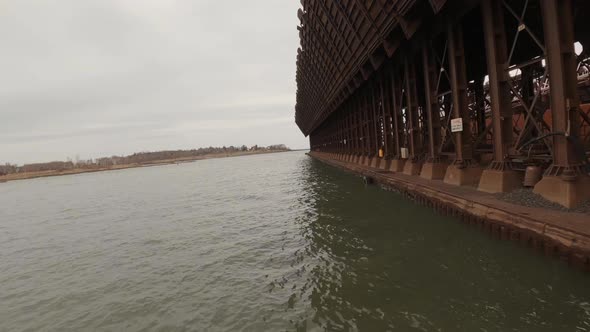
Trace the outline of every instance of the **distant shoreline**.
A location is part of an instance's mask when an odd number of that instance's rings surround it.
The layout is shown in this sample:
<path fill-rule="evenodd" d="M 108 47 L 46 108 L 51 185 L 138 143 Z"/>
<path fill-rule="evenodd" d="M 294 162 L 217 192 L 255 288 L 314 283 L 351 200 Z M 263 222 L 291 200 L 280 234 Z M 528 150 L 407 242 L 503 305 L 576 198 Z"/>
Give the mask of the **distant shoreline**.
<path fill-rule="evenodd" d="M 151 167 L 182 163 L 194 162 L 199 160 L 225 158 L 263 154 L 288 152 L 299 151 L 297 150 L 286 150 L 266 151 L 259 150 L 255 151 L 248 151 L 232 153 L 220 153 L 204 155 L 200 156 L 170 159 L 143 163 L 125 164 L 106 167 L 83 169 L 82 168 L 59 171 L 55 170 L 34 172 L 16 173 L 0 176 L 0 183 L 6 182 L 39 178 L 80 174 L 119 170 L 143 167 Z"/>

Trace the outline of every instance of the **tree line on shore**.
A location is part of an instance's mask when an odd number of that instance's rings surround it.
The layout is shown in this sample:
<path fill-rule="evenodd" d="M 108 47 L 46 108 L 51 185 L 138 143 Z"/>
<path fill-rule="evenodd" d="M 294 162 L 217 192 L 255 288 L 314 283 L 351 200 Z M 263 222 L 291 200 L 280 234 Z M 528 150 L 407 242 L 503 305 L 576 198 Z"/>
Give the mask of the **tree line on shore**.
<path fill-rule="evenodd" d="M 228 155 L 251 152 L 268 152 L 289 151 L 290 149 L 283 144 L 260 147 L 256 145 L 249 147 L 243 145 L 240 147 L 233 146 L 211 147 L 187 150 L 170 150 L 151 152 L 142 152 L 124 156 L 116 156 L 85 160 L 51 161 L 53 162 L 26 164 L 20 166 L 8 163 L 4 165 L 0 165 L 0 176 L 9 174 L 18 173 L 53 171 L 63 171 L 75 169 L 95 169 L 112 167 L 118 165 L 127 165 L 155 163 L 169 160 L 197 158 L 210 155 Z"/>

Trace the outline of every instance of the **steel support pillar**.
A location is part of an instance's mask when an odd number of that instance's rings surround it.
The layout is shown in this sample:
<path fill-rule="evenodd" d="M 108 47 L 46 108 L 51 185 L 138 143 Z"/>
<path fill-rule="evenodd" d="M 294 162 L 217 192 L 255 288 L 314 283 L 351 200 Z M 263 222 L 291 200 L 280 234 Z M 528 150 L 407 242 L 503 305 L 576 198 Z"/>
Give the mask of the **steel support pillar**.
<path fill-rule="evenodd" d="M 356 133 L 355 146 L 356 153 L 356 157 L 354 161 L 361 164 L 362 144 L 361 138 L 362 136 L 362 127 L 361 114 L 360 103 L 358 99 L 359 98 L 355 98 L 355 102 L 353 104 Z"/>
<path fill-rule="evenodd" d="M 372 153 L 371 160 L 369 165 L 376 168 L 379 167 L 380 160 L 379 155 L 379 150 L 380 144 L 378 126 L 378 116 L 376 102 L 376 94 L 375 81 L 369 82 L 369 96 L 370 106 L 369 111 L 371 112 L 372 124 L 371 129 L 372 127 Z"/>
<path fill-rule="evenodd" d="M 401 158 L 401 138 L 400 134 L 402 122 L 401 120 L 402 114 L 401 106 L 402 100 L 401 94 L 402 88 L 402 84 L 397 80 L 395 68 L 391 67 L 390 77 L 391 109 L 393 124 L 393 137 L 394 149 L 393 156 L 389 170 L 395 172 L 402 172 L 406 160 Z"/>
<path fill-rule="evenodd" d="M 406 92 L 407 107 L 406 110 L 408 115 L 407 119 L 409 142 L 409 158 L 405 164 L 403 172 L 408 175 L 419 175 L 422 167 L 422 163 L 418 158 L 421 151 L 421 144 L 419 135 L 418 118 L 417 78 L 415 64 L 411 56 L 407 56 L 405 62 Z"/>
<path fill-rule="evenodd" d="M 370 127 L 370 123 L 369 110 L 367 98 L 367 93 L 366 89 L 362 91 L 362 103 L 361 112 L 363 119 L 363 138 L 364 142 L 363 147 L 364 147 L 363 154 L 363 165 L 369 166 L 370 160 L 371 142 Z"/>
<path fill-rule="evenodd" d="M 454 132 L 455 142 L 455 159 L 447 169 L 444 179 L 445 183 L 456 185 L 477 185 L 481 176 L 482 170 L 478 165 L 474 163 L 472 156 L 473 150 L 471 142 L 471 134 L 469 126 L 470 123 L 469 112 L 466 70 L 466 62 L 464 48 L 462 26 L 460 23 L 456 24 L 449 23 L 447 29 L 449 57 L 449 69 L 450 73 L 453 107 L 452 115 L 454 119 L 461 119 L 463 126 L 462 131 Z"/>
<path fill-rule="evenodd" d="M 588 170 L 583 168 L 582 161 L 588 162 L 583 148 L 576 150 L 576 144 L 580 144 L 579 135 L 580 120 L 579 111 L 580 104 L 577 87 L 576 56 L 574 50 L 574 20 L 571 0 L 541 0 L 541 5 L 544 28 L 546 52 L 546 59 L 549 72 L 550 88 L 550 101 L 552 120 L 553 142 L 553 164 L 548 168 L 540 182 L 535 186 L 534 191 L 550 201 L 556 202 L 566 207 L 571 208 L 590 198 L 590 178 L 588 174 Z"/>
<path fill-rule="evenodd" d="M 352 114 L 349 101 L 348 103 L 347 101 L 346 108 L 346 125 L 347 129 L 346 144 L 346 154 L 347 152 L 346 161 L 348 162 L 352 162 L 351 158 L 353 154 L 353 148 L 352 123 L 352 119 L 351 114 Z"/>
<path fill-rule="evenodd" d="M 349 139 L 349 153 L 348 160 L 349 162 L 353 162 L 354 152 L 354 144 L 355 140 L 354 133 L 354 126 L 353 109 L 350 101 L 347 103 L 348 113 Z"/>
<path fill-rule="evenodd" d="M 430 50 L 430 42 L 425 42 L 422 48 L 422 60 L 424 72 L 425 110 L 427 116 L 428 136 L 428 157 L 422 168 L 420 175 L 423 178 L 431 180 L 439 180 L 444 178 L 448 165 L 439 156 L 438 151 L 441 139 L 441 129 L 438 101 L 436 88 L 437 76 L 436 68 L 433 57 Z"/>
<path fill-rule="evenodd" d="M 390 102 L 389 98 L 386 98 L 385 91 L 385 81 L 384 76 L 381 76 L 379 80 L 379 93 L 381 102 L 380 107 L 382 119 L 384 144 L 383 149 L 383 157 L 381 161 L 380 168 L 386 170 L 390 169 L 391 161 L 391 116 L 389 112 L 390 108 L 388 107 Z"/>
<path fill-rule="evenodd" d="M 492 163 L 483 173 L 479 183 L 478 190 L 491 193 L 508 192 L 521 187 L 522 180 L 520 175 L 514 170 L 508 156 L 508 150 L 512 142 L 512 124 L 513 114 L 507 68 L 508 57 L 507 42 L 504 22 L 502 0 L 483 0 L 481 5 L 489 82 L 490 107 L 492 112 L 493 144 L 494 150 Z"/>

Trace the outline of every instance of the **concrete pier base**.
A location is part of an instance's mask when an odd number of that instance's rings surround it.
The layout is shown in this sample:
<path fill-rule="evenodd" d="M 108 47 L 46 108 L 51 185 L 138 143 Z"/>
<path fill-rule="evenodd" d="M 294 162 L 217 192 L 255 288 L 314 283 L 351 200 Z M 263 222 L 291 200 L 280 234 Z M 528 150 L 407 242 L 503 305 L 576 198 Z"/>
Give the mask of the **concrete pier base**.
<path fill-rule="evenodd" d="M 404 159 L 400 159 L 396 158 L 391 160 L 389 170 L 393 172 L 403 172 L 404 167 L 406 160 Z"/>
<path fill-rule="evenodd" d="M 385 157 L 383 160 L 382 158 L 380 165 L 379 164 L 379 169 L 385 170 L 389 170 L 390 168 L 391 163 L 391 159 L 386 159 Z"/>
<path fill-rule="evenodd" d="M 534 188 L 534 193 L 536 193 L 548 200 L 559 204 L 568 208 L 574 208 L 590 198 L 590 176 L 580 174 L 572 178 L 568 179 L 561 176 L 549 176 L 545 175 L 541 180 Z"/>
<path fill-rule="evenodd" d="M 430 180 L 439 180 L 444 179 L 444 177 L 448 167 L 447 163 L 435 161 L 427 161 L 422 167 L 421 174 L 420 172 L 420 177 Z"/>
<path fill-rule="evenodd" d="M 407 175 L 410 175 L 415 176 L 420 175 L 422 167 L 422 162 L 414 160 L 408 160 L 405 164 L 403 169 L 403 173 Z"/>
<path fill-rule="evenodd" d="M 483 192 L 492 193 L 505 193 L 510 192 L 517 189 L 522 188 L 522 176 L 517 172 L 513 170 L 497 170 L 487 169 L 483 171 L 479 183 L 478 190 Z"/>
<path fill-rule="evenodd" d="M 380 158 L 376 157 L 372 157 L 370 162 L 369 166 L 374 168 L 378 168 L 380 163 Z"/>
<path fill-rule="evenodd" d="M 447 169 L 444 178 L 444 182 L 448 184 L 460 186 L 478 186 L 483 170 L 481 167 L 472 165 L 465 167 L 455 164 L 450 164 Z"/>
<path fill-rule="evenodd" d="M 365 166 L 370 167 L 371 159 L 371 158 L 367 156 L 363 156 L 363 161 L 362 165 Z"/>

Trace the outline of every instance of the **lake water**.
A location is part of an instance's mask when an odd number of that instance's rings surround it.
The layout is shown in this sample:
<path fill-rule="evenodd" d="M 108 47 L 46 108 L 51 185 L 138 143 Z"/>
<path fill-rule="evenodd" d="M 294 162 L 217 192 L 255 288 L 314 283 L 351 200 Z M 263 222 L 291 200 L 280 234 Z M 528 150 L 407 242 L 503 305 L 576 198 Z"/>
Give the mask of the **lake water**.
<path fill-rule="evenodd" d="M 590 331 L 590 276 L 510 242 L 498 241 L 451 218 L 442 217 L 391 192 L 363 184 L 359 178 L 315 161 L 301 152 L 284 153 L 200 161 L 184 164 L 0 183 L 0 331 L 408 331 Z"/>

